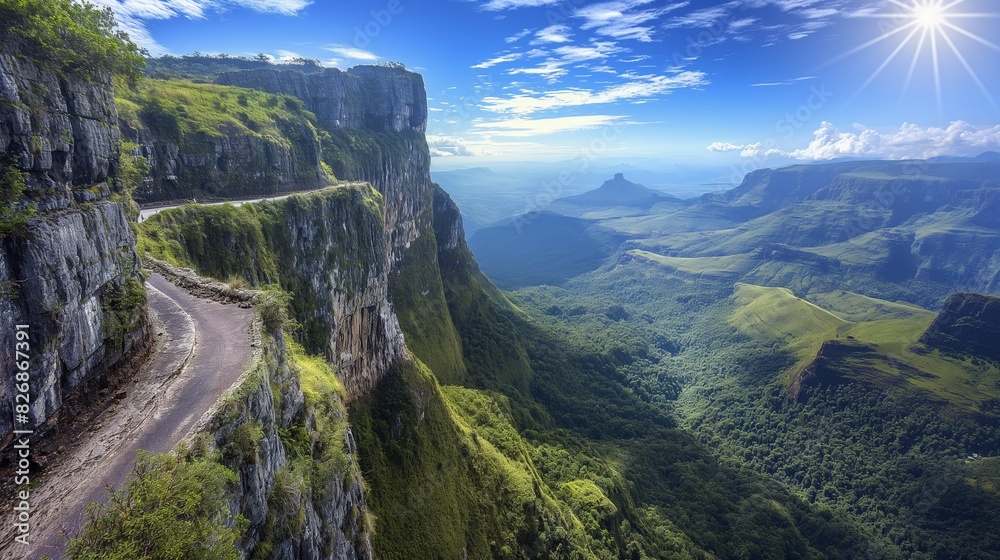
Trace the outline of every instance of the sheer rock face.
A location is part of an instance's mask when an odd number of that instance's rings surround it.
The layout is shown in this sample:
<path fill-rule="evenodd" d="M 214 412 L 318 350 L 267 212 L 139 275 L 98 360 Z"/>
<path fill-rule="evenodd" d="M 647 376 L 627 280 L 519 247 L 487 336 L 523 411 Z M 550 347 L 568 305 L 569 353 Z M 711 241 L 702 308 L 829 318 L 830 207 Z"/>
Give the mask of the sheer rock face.
<path fill-rule="evenodd" d="M 290 453 L 278 432 L 295 427 L 316 428 L 315 412 L 307 407 L 298 379 L 288 366 L 283 340 L 279 337 L 266 342 L 261 379 L 244 381 L 257 384 L 232 406 L 239 412 L 224 419 L 225 413 L 216 416 L 211 434 L 213 446 L 223 450 L 227 465 L 239 475 L 240 481 L 230 501 L 232 515 L 242 514 L 250 523 L 239 546 L 248 556 L 265 540 L 271 552 L 266 557 L 272 560 L 370 560 L 373 556 L 364 500 L 362 481 L 351 431 L 348 427 L 343 435 L 348 457 L 346 469 L 327 480 L 312 479 L 301 487 L 298 482 L 276 489 L 282 476 L 293 479 L 303 474 L 290 472 Z M 232 435 L 249 426 L 258 426 L 263 435 L 252 454 L 226 452 Z M 341 403 L 330 403 L 330 407 L 339 411 L 346 424 L 346 414 Z M 282 531 L 281 527 L 296 528 L 290 532 Z M 275 390 L 282 397 L 275 400 Z"/>
<path fill-rule="evenodd" d="M 127 328 L 120 327 L 113 311 L 115 297 L 128 281 L 141 282 L 135 237 L 109 178 L 117 171 L 116 141 L 120 138 L 110 76 L 89 80 L 62 75 L 4 51 L 6 46 L 0 45 L 0 171 L 12 165 L 22 171 L 26 187 L 21 205 L 35 204 L 37 211 L 23 232 L 0 239 L 0 359 L 6 364 L 14 364 L 15 325 L 27 325 L 30 338 L 30 421 L 13 426 L 14 370 L 5 370 L 0 388 L 0 439 L 14 429 L 30 429 L 54 421 L 65 400 L 93 385 L 104 385 L 106 376 L 146 344 L 145 309 L 132 310 L 137 319 Z"/>
<path fill-rule="evenodd" d="M 358 66 L 345 71 L 331 69 L 311 74 L 273 69 L 262 69 L 221 74 L 217 81 L 222 84 L 292 95 L 303 101 L 306 109 L 316 114 L 318 127 L 329 129 L 359 130 L 376 134 L 385 134 L 388 141 L 398 144 L 398 150 L 390 153 L 378 167 L 363 170 L 361 176 L 345 178 L 370 182 L 384 195 L 386 227 L 389 236 L 388 255 L 392 269 L 401 262 L 403 253 L 422 232 L 431 230 L 424 211 L 430 188 L 430 158 L 424 138 L 427 120 L 427 103 L 422 76 L 402 69 L 372 66 Z"/>
<path fill-rule="evenodd" d="M 250 198 L 321 187 L 327 180 L 320 168 L 320 143 L 315 131 L 304 123 L 288 123 L 281 125 L 285 138 L 262 137 L 237 131 L 218 137 L 198 132 L 180 139 L 164 138 L 128 125 L 122 125 L 127 137 L 139 146 L 139 152 L 150 164 L 150 173 L 133 195 L 138 203 L 149 203 L 198 199 Z"/>
<path fill-rule="evenodd" d="M 311 317 L 328 332 L 328 347 L 333 363 L 350 401 L 371 390 L 395 361 L 406 354 L 403 336 L 388 296 L 389 268 L 386 258 L 386 235 L 378 209 L 367 207 L 360 192 L 354 190 L 349 197 L 321 193 L 283 202 L 284 237 L 289 244 L 284 251 L 284 263 L 298 276 L 298 284 L 316 298 Z M 369 191 L 373 197 L 379 196 L 373 191 Z"/>
<path fill-rule="evenodd" d="M 273 69 L 263 69 L 222 73 L 217 81 L 222 84 L 292 95 L 303 101 L 308 109 L 316 115 L 320 124 L 333 128 L 360 129 L 384 132 L 426 131 L 427 113 L 426 95 L 420 75 L 400 69 L 374 66 L 358 66 L 345 71 L 331 69 L 311 74 Z"/>

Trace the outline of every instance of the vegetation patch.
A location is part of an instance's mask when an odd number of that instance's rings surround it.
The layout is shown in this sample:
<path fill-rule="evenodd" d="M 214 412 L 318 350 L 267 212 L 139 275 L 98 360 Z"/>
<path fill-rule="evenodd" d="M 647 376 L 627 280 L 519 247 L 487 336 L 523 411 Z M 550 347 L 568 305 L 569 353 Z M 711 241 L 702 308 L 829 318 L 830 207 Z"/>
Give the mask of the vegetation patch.
<path fill-rule="evenodd" d="M 94 78 L 102 71 L 110 71 L 135 84 L 141 76 L 145 60 L 136 45 L 130 41 L 126 33 L 119 29 L 110 8 L 99 8 L 88 2 L 77 2 L 70 0 L 0 0 L 0 40 L 16 46 L 11 50 L 28 59 L 43 61 L 45 65 L 64 75 L 74 74 Z"/>
<path fill-rule="evenodd" d="M 75 560 L 130 560 L 138 558 L 177 558 L 215 560 L 237 560 L 241 557 L 235 547 L 246 526 L 246 520 L 239 516 L 234 523 L 229 520 L 228 499 L 237 480 L 235 473 L 208 458 L 186 460 L 171 454 L 152 454 L 140 451 L 130 476 L 121 489 L 112 493 L 107 504 L 92 503 L 88 508 L 86 525 L 81 533 L 70 541 L 67 548 L 68 558 Z"/>

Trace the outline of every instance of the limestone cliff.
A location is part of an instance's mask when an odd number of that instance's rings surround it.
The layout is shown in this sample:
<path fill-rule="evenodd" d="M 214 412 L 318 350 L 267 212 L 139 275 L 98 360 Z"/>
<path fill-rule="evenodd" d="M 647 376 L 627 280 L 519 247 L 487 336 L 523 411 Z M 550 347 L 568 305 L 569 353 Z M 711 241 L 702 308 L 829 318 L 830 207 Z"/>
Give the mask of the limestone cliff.
<path fill-rule="evenodd" d="M 148 79 L 136 89 L 121 92 L 117 100 L 122 113 L 122 129 L 125 137 L 136 144 L 139 152 L 149 163 L 149 174 L 133 195 L 137 202 L 144 203 L 197 199 L 201 200 L 249 198 L 322 186 L 328 179 L 320 164 L 320 140 L 314 125 L 315 117 L 303 109 L 300 101 L 287 96 L 277 96 L 234 87 Z"/>
<path fill-rule="evenodd" d="M 314 395 L 310 400 L 304 392 L 300 376 L 307 375 L 297 365 L 279 330 L 264 334 L 263 350 L 256 367 L 237 384 L 235 393 L 219 405 L 205 433 L 208 446 L 221 452 L 222 462 L 239 474 L 239 484 L 230 500 L 232 515 L 242 514 L 250 524 L 240 543 L 244 556 L 274 560 L 324 560 L 371 559 L 370 524 L 366 517 L 361 475 L 357 466 L 356 451 L 341 398 L 335 394 Z"/>
<path fill-rule="evenodd" d="M 5 364 L 13 364 L 15 325 L 29 324 L 31 348 L 30 414 L 26 429 L 53 422 L 66 400 L 87 386 L 105 383 L 107 375 L 145 346 L 145 301 L 134 234 L 125 213 L 126 198 L 113 180 L 118 170 L 117 142 L 119 135 L 110 75 L 85 79 L 64 75 L 9 52 L 0 52 L 0 172 L 16 168 L 24 179 L 24 192 L 17 205 L 38 209 L 22 230 L 0 239 L 0 359 Z M 11 431 L 14 378 L 5 373 L 0 390 L 0 438 Z"/>
<path fill-rule="evenodd" d="M 402 260 L 404 250 L 430 226 L 420 213 L 431 184 L 429 172 L 430 160 L 424 137 L 427 119 L 426 95 L 421 76 L 400 68 L 377 66 L 358 66 L 345 71 L 330 69 L 311 74 L 275 69 L 261 69 L 220 74 L 218 83 L 270 92 L 288 94 L 300 99 L 317 118 L 317 126 L 330 133 L 330 139 L 323 149 L 330 153 L 333 170 L 339 179 L 370 181 L 383 195 L 385 203 L 386 228 L 389 235 L 388 250 L 393 267 Z"/>

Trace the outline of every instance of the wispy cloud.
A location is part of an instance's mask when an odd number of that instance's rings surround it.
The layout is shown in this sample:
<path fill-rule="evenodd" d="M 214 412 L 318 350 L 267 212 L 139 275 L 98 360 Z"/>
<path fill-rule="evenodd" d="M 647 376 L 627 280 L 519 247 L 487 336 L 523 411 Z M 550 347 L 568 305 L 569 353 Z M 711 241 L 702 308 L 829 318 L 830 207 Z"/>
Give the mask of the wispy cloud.
<path fill-rule="evenodd" d="M 531 30 L 526 28 L 519 32 L 511 36 L 505 38 L 504 41 L 507 43 L 514 43 L 518 41 L 531 34 Z"/>
<path fill-rule="evenodd" d="M 570 42 L 570 29 L 567 25 L 561 24 L 556 24 L 539 30 L 535 35 L 536 39 L 532 41 L 532 44 L 553 43 L 563 43 Z"/>
<path fill-rule="evenodd" d="M 381 57 L 369 51 L 359 48 L 335 44 L 325 48 L 329 51 L 340 57 L 353 60 L 370 61 L 378 61 Z"/>
<path fill-rule="evenodd" d="M 794 84 L 798 82 L 812 80 L 817 78 L 814 76 L 804 76 L 783 81 L 773 82 L 767 82 L 757 83 L 751 84 L 751 87 L 770 87 L 790 85 Z"/>
<path fill-rule="evenodd" d="M 492 67 L 503 63 L 515 61 L 522 57 L 522 53 L 507 53 L 479 63 L 475 65 L 471 66 L 471 68 L 484 69 Z"/>
<path fill-rule="evenodd" d="M 612 103 L 663 95 L 678 89 L 704 86 L 709 83 L 704 73 L 699 71 L 686 71 L 674 75 L 666 76 L 646 76 L 597 91 L 580 88 L 569 88 L 536 94 L 518 94 L 503 98 L 494 96 L 487 97 L 482 100 L 484 109 L 492 112 L 525 115 L 558 108 Z"/>
<path fill-rule="evenodd" d="M 270 13 L 289 16 L 298 14 L 302 9 L 312 4 L 312 0 L 90 0 L 94 4 L 111 8 L 121 28 L 128 33 L 133 42 L 140 46 L 147 49 L 154 55 L 164 54 L 168 51 L 153 38 L 146 26 L 146 21 L 169 19 L 180 17 L 199 19 L 205 17 L 209 11 L 221 12 L 234 8 L 244 8 L 263 13 Z"/>
<path fill-rule="evenodd" d="M 528 7 L 535 7 L 553 5 L 563 0 L 490 0 L 483 5 L 483 9 L 490 11 L 498 11 Z"/>
<path fill-rule="evenodd" d="M 690 2 L 680 2 L 653 9 L 637 9 L 641 6 L 651 3 L 652 0 L 617 0 L 589 5 L 574 12 L 574 17 L 584 19 L 581 29 L 587 30 L 594 29 L 597 34 L 621 40 L 629 39 L 644 42 L 652 41 L 654 27 L 648 24 L 669 12 L 687 6 Z"/>
<path fill-rule="evenodd" d="M 483 122 L 475 124 L 474 128 L 483 133 L 487 133 L 498 136 L 513 137 L 527 137 L 597 128 L 621 122 L 624 117 L 612 115 L 587 115 L 583 116 L 575 116 L 533 119 L 529 118 L 514 118 L 496 121 Z"/>

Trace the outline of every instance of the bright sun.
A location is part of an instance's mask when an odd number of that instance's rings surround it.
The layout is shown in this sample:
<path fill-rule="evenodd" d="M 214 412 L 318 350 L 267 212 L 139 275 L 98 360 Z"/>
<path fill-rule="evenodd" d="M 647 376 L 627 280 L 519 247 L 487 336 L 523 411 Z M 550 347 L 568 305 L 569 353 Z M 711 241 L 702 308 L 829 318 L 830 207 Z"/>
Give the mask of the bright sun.
<path fill-rule="evenodd" d="M 947 14 L 940 5 L 915 5 L 913 8 L 913 16 L 923 28 L 936 28 L 942 25 L 946 22 Z"/>
<path fill-rule="evenodd" d="M 958 35 L 1000 52 L 1000 47 L 957 24 L 961 20 L 998 17 L 997 13 L 960 13 L 954 10 L 967 0 L 887 0 L 886 4 L 893 6 L 898 10 L 894 13 L 881 13 L 871 14 L 866 17 L 887 19 L 889 24 L 883 34 L 834 59 L 839 60 L 893 37 L 899 38 L 899 44 L 861 87 L 858 93 L 865 89 L 907 46 L 916 43 L 903 90 L 907 90 L 921 59 L 926 60 L 929 56 L 933 74 L 939 112 L 943 113 L 941 90 L 941 54 L 945 45 L 994 107 L 998 109 L 995 101 L 955 42 Z"/>

